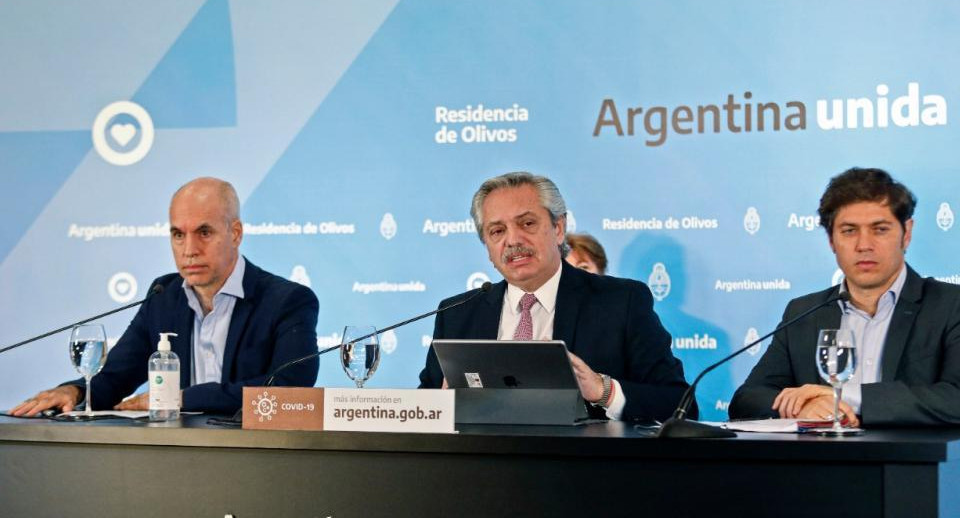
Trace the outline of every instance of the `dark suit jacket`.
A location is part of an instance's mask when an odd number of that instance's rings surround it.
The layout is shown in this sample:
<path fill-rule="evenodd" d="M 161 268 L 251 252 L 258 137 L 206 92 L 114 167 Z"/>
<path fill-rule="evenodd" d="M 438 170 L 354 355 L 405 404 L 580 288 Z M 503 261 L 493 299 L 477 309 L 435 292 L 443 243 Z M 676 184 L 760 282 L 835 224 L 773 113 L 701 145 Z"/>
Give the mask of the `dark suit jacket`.
<path fill-rule="evenodd" d="M 175 332 L 178 337 L 171 337 L 171 348 L 179 357 L 181 363 L 180 386 L 184 389 L 182 410 L 218 413 L 233 413 L 241 406 L 242 386 L 262 385 L 272 369 L 288 361 L 317 351 L 316 336 L 318 300 L 311 290 L 265 271 L 247 261 L 243 279 L 244 299 L 237 299 L 232 315 L 224 352 L 221 381 L 190 386 L 192 367 L 192 334 L 195 313 L 188 306 L 180 274 L 174 273 L 160 277 L 151 284 L 164 286 L 162 292 L 149 298 L 141 307 L 120 339 L 110 352 L 102 371 L 93 378 L 91 388 L 94 409 L 108 409 L 130 394 L 146 381 L 149 356 L 156 351 L 160 332 Z M 319 364 L 317 359 L 289 368 L 277 377 L 276 385 L 314 386 Z M 83 379 L 68 383 L 83 386 Z"/>
<path fill-rule="evenodd" d="M 623 420 L 648 418 L 664 420 L 672 414 L 687 386 L 681 363 L 671 352 L 671 337 L 653 310 L 653 299 L 647 286 L 637 281 L 594 275 L 573 267 L 563 262 L 555 309 L 553 339 L 565 341 L 569 351 L 579 356 L 596 372 L 608 374 L 619 381 L 627 400 L 622 416 Z M 488 294 L 438 315 L 435 321 L 434 338 L 496 339 L 507 282 L 502 281 L 493 286 Z M 426 365 L 420 375 L 420 388 L 440 388 L 443 376 L 433 348 L 427 354 Z M 469 296 L 473 291 L 444 301 L 439 306 L 445 306 Z M 693 407 L 691 416 L 696 417 L 698 411 Z"/>
<path fill-rule="evenodd" d="M 908 266 L 907 278 L 893 312 L 882 355 L 880 383 L 862 384 L 861 420 L 865 426 L 960 424 L 960 287 L 921 277 Z M 742 386 L 736 391 L 729 407 L 731 419 L 776 417 L 777 413 L 770 408 L 775 397 L 783 388 L 811 384 L 824 384 L 818 374 L 814 359 L 817 336 L 820 329 L 840 328 L 841 310 L 839 304 L 831 304 L 819 310 L 777 335 L 768 349 Z M 789 303 L 783 316 L 784 321 L 836 295 L 839 288 L 834 288 L 795 299 Z"/>

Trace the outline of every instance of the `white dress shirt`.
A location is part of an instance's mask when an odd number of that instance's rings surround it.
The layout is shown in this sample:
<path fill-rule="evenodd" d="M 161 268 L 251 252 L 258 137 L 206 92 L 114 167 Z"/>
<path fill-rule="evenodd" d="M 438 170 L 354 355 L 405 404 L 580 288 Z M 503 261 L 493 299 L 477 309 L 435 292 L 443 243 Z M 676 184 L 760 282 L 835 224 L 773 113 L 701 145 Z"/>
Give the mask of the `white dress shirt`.
<path fill-rule="evenodd" d="M 873 316 L 855 307 L 852 303 L 839 301 L 843 313 L 841 319 L 841 329 L 852 329 L 857 355 L 854 375 L 842 386 L 842 400 L 848 403 L 854 410 L 857 415 L 861 414 L 862 394 L 862 384 L 881 382 L 881 365 L 883 350 L 894 310 L 908 274 L 905 264 L 897 278 L 888 290 L 879 298 L 876 311 Z M 845 283 L 841 287 L 841 291 L 847 291 Z"/>
<path fill-rule="evenodd" d="M 183 286 L 187 299 L 188 305 L 194 312 L 193 330 L 191 339 L 192 355 L 191 386 L 210 382 L 221 383 L 222 367 L 227 337 L 236 300 L 244 298 L 243 279 L 245 271 L 245 259 L 240 255 L 231 274 L 214 297 L 212 311 L 205 315 L 197 295 L 184 281 Z"/>

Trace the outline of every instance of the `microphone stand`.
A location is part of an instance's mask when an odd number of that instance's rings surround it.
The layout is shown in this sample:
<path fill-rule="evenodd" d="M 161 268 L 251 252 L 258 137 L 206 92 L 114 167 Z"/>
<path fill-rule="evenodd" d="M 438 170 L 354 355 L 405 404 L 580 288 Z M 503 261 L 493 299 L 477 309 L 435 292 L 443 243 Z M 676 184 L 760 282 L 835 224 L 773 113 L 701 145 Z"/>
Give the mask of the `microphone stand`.
<path fill-rule="evenodd" d="M 825 301 L 812 307 L 790 320 L 780 325 L 770 332 L 744 346 L 736 351 L 704 369 L 684 393 L 677 408 L 674 413 L 660 428 L 656 437 L 661 438 L 724 438 L 737 437 L 735 432 L 686 419 L 686 415 L 694 398 L 696 386 L 706 374 L 782 330 L 790 326 L 823 307 L 838 301 L 848 301 L 850 297 L 848 292 L 843 292 Z"/>
<path fill-rule="evenodd" d="M 72 327 L 84 324 L 142 304 L 148 299 L 155 294 L 163 292 L 163 285 L 155 284 L 144 298 L 138 301 L 94 316 L 42 334 L 22 341 L 2 348 L 0 348 L 0 354 L 5 352 L 36 341 L 53 335 L 72 328 Z"/>

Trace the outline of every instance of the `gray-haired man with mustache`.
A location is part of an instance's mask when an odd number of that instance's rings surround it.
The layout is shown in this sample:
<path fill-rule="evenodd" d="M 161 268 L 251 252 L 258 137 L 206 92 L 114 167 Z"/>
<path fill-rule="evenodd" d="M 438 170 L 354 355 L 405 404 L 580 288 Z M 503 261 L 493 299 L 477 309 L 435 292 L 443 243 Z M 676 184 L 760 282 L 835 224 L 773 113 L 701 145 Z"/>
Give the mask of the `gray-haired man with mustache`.
<path fill-rule="evenodd" d="M 647 286 L 637 281 L 594 275 L 563 262 L 565 250 L 566 206 L 555 184 L 547 178 L 520 172 L 506 174 L 485 181 L 474 196 L 471 213 L 492 265 L 505 277 L 487 294 L 436 316 L 434 338 L 549 340 L 564 340 L 583 396 L 595 413 L 613 419 L 667 419 L 687 387 L 680 361 L 672 355 L 670 334 L 665 330 L 653 310 L 653 299 Z M 446 384 L 432 348 L 420 378 L 422 388 L 438 388 Z M 441 302 L 444 307 L 473 292 Z"/>

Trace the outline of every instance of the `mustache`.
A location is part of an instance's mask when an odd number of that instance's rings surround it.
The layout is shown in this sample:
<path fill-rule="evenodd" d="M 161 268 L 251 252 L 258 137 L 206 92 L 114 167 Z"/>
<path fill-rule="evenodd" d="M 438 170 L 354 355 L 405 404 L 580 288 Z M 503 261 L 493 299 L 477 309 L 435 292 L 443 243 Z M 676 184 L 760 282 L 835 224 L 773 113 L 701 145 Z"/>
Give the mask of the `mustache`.
<path fill-rule="evenodd" d="M 517 255 L 531 255 L 531 256 L 535 254 L 535 249 L 521 245 L 514 245 L 512 246 L 508 246 L 504 251 L 501 256 L 501 261 L 505 263 L 508 261 L 510 256 Z"/>

